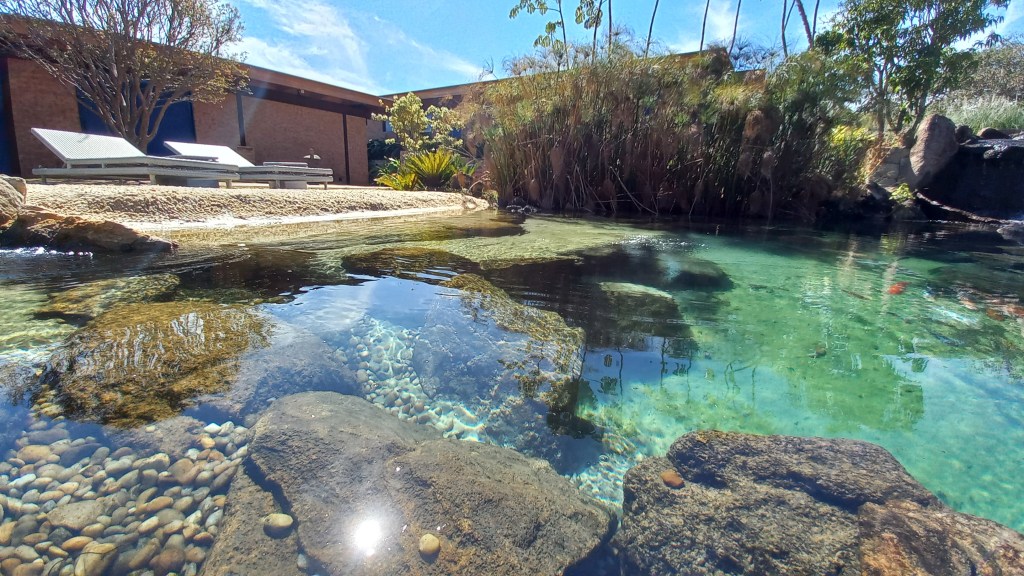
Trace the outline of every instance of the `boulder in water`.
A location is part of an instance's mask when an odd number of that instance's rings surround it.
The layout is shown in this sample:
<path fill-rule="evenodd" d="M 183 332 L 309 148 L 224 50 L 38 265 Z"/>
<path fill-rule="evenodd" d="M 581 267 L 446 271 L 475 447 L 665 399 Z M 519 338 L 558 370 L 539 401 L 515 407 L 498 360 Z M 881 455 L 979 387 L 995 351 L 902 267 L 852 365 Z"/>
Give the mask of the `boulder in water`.
<path fill-rule="evenodd" d="M 912 172 L 908 185 L 913 189 L 919 189 L 928 186 L 934 178 L 956 154 L 959 148 L 956 136 L 956 125 L 946 117 L 934 114 L 925 118 L 917 132 L 917 140 L 911 150 L 910 157 Z"/>
<path fill-rule="evenodd" d="M 667 574 L 699 575 L 724 574 L 814 574 L 892 576 L 908 574 L 1024 574 L 1024 536 L 997 523 L 952 511 L 914 480 L 890 454 L 878 446 L 853 440 L 767 436 L 707 431 L 691 433 L 676 439 L 665 458 L 649 458 L 630 470 L 625 477 L 623 522 L 615 541 L 623 561 L 623 573 L 642 575 Z M 676 471 L 686 484 L 677 488 L 668 488 L 660 475 L 667 470 Z"/>
<path fill-rule="evenodd" d="M 497 576 L 532 574 L 560 574 L 591 556 L 611 534 L 614 516 L 554 472 L 548 464 L 496 446 L 442 438 L 439 432 L 399 420 L 360 398 L 317 392 L 290 396 L 275 402 L 254 427 L 249 450 L 250 462 L 296 520 L 296 533 L 308 557 L 326 573 L 377 575 L 428 573 L 454 576 L 486 574 Z M 440 551 L 427 562 L 418 550 L 421 536 L 431 532 L 441 541 Z"/>

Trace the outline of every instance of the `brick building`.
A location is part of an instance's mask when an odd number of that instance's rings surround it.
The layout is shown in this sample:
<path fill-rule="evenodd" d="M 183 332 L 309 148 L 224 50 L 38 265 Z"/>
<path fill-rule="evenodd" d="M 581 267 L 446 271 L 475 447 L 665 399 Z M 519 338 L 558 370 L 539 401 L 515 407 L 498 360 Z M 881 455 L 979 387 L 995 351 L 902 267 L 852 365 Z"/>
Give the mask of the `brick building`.
<path fill-rule="evenodd" d="M 255 163 L 267 161 L 302 161 L 311 149 L 321 158 L 320 166 L 332 168 L 336 182 L 360 185 L 370 184 L 367 157 L 368 126 L 372 112 L 382 112 L 377 96 L 248 65 L 249 92 L 231 95 L 217 104 L 180 102 L 170 109 L 148 151 L 152 155 L 167 155 L 171 152 L 162 145 L 167 139 L 230 146 Z M 93 114 L 77 102 L 74 89 L 61 84 L 33 62 L 2 55 L 0 65 L 0 173 L 30 177 L 33 167 L 60 167 L 60 161 L 29 132 L 34 127 L 93 133 L 104 133 L 105 127 Z"/>

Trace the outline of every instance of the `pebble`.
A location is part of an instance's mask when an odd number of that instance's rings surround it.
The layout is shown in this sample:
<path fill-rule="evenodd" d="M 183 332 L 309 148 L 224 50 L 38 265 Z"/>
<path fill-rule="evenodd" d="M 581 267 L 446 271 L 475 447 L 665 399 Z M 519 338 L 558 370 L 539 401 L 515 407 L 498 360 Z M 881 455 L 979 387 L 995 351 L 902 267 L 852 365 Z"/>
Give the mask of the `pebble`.
<path fill-rule="evenodd" d="M 184 551 L 178 548 L 167 548 L 153 559 L 150 565 L 156 573 L 161 575 L 179 571 L 184 565 L 186 560 Z"/>
<path fill-rule="evenodd" d="M 149 518 L 140 524 L 137 529 L 138 532 L 144 535 L 147 535 L 155 531 L 160 525 L 159 517 L 154 516 Z"/>
<path fill-rule="evenodd" d="M 200 470 L 191 460 L 184 458 L 179 460 L 169 467 L 168 471 L 177 483 L 184 486 L 191 484 Z"/>
<path fill-rule="evenodd" d="M 40 559 L 38 559 L 32 563 L 19 565 L 12 573 L 13 576 L 40 576 L 46 564 Z"/>
<path fill-rule="evenodd" d="M 173 505 L 174 501 L 171 497 L 165 496 L 159 496 L 143 506 L 145 512 L 150 513 L 158 512 Z"/>
<path fill-rule="evenodd" d="M 150 457 L 136 460 L 133 467 L 141 471 L 152 470 L 159 472 L 166 470 L 171 464 L 169 455 L 163 453 L 159 453 Z"/>
<path fill-rule="evenodd" d="M 126 459 L 110 460 L 103 469 L 109 477 L 120 476 L 132 469 L 132 462 Z"/>
<path fill-rule="evenodd" d="M 683 487 L 686 483 L 676 470 L 668 469 L 660 473 L 661 479 L 665 485 L 671 488 L 676 489 Z"/>
<path fill-rule="evenodd" d="M 202 547 L 191 546 L 186 549 L 185 553 L 186 561 L 190 563 L 201 564 L 206 560 L 206 552 Z"/>
<path fill-rule="evenodd" d="M 114 544 L 106 543 L 101 544 L 94 542 L 85 548 L 79 556 L 74 568 L 74 576 L 99 576 L 105 573 L 110 566 L 116 561 L 117 555 L 117 548 Z"/>
<path fill-rule="evenodd" d="M 422 555 L 427 557 L 431 557 L 437 554 L 440 550 L 440 542 L 438 538 L 432 534 L 426 533 L 420 538 L 419 545 L 419 550 Z"/>
<path fill-rule="evenodd" d="M 202 436 L 199 441 L 200 446 L 205 450 L 209 450 L 215 448 L 216 444 L 215 440 L 209 436 Z"/>
<path fill-rule="evenodd" d="M 153 538 L 148 541 L 145 545 L 138 549 L 128 562 L 128 567 L 132 570 L 139 570 L 144 568 L 149 565 L 150 561 L 161 551 L 161 545 L 159 539 Z"/>
<path fill-rule="evenodd" d="M 279 539 L 285 537 L 289 534 L 294 523 L 294 519 L 290 515 L 279 513 L 272 513 L 263 518 L 263 530 L 270 537 Z"/>
<path fill-rule="evenodd" d="M 53 453 L 50 447 L 46 445 L 28 445 L 19 450 L 17 457 L 22 460 L 28 463 L 35 463 L 47 460 Z"/>
<path fill-rule="evenodd" d="M 173 509 L 183 513 L 186 513 L 193 508 L 195 502 L 192 496 L 186 496 L 176 501 L 173 505 Z"/>
<path fill-rule="evenodd" d="M 85 548 L 94 539 L 84 536 L 78 536 L 69 539 L 63 543 L 61 547 L 66 551 L 71 553 L 78 552 Z"/>
<path fill-rule="evenodd" d="M 26 545 L 22 545 L 15 548 L 14 555 L 23 562 L 29 563 L 40 557 L 39 554 L 30 546 Z"/>

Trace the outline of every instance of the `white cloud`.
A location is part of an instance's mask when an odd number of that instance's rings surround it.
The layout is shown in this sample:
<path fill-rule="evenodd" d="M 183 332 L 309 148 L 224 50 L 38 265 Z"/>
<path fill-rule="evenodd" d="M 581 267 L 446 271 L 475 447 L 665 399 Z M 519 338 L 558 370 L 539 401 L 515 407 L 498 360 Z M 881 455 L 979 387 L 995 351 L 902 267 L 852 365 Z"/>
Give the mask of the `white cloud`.
<path fill-rule="evenodd" d="M 996 27 L 996 32 L 1006 35 L 1012 33 L 1014 26 L 1024 20 L 1024 5 L 1016 1 L 1011 1 L 1004 15 L 1004 21 Z"/>
<path fill-rule="evenodd" d="M 258 12 L 259 33 L 248 34 L 236 48 L 248 53 L 247 63 L 375 94 L 391 93 L 397 88 L 431 87 L 437 84 L 436 77 L 457 78 L 452 83 L 477 80 L 483 67 L 475 65 L 448 51 L 435 48 L 417 40 L 390 22 L 372 14 L 348 11 L 325 0 L 308 0 L 298 7 L 292 2 L 284 0 L 233 0 Z"/>
<path fill-rule="evenodd" d="M 735 4 L 730 0 L 712 0 L 708 11 L 704 42 L 705 47 L 713 43 L 723 41 L 727 42 L 731 39 L 735 15 Z M 690 29 L 685 31 L 673 42 L 669 42 L 669 48 L 674 52 L 689 52 L 700 49 L 701 27 L 704 16 L 705 4 L 697 2 L 689 2 L 680 20 L 687 22 L 692 22 Z M 741 11 L 739 23 L 738 34 L 742 35 L 745 29 L 745 20 L 744 15 Z"/>
<path fill-rule="evenodd" d="M 277 43 L 271 44 L 261 39 L 253 37 L 245 37 L 236 48 L 247 53 L 246 63 L 264 68 L 330 84 L 343 86 L 355 90 L 372 94 L 381 93 L 381 86 L 376 83 L 373 78 L 338 66 L 326 67 L 320 64 L 310 63 L 309 54 L 303 55 L 294 51 L 292 45 L 285 43 Z"/>

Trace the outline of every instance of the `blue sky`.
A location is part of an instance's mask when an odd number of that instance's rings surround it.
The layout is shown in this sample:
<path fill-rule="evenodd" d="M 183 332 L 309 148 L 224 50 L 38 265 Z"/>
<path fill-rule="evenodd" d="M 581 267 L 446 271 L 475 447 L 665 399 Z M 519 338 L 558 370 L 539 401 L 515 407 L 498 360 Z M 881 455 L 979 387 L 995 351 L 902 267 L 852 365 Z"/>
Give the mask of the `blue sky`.
<path fill-rule="evenodd" d="M 378 95 L 471 82 L 480 79 L 485 68 L 492 67 L 500 72 L 506 59 L 533 52 L 533 43 L 549 17 L 524 14 L 514 21 L 507 17 L 514 0 L 301 0 L 230 0 L 241 12 L 245 26 L 245 37 L 237 49 L 246 53 L 248 63 Z M 695 50 L 699 43 L 704 1 L 661 1 L 653 35 L 663 49 L 673 51 Z M 779 45 L 781 0 L 744 0 L 739 23 L 739 36 L 760 44 Z M 639 36 L 646 37 L 654 0 L 617 0 L 613 2 L 615 24 L 628 26 Z M 706 39 L 713 40 L 729 39 L 737 0 L 711 0 Z M 1013 0 L 1000 33 L 1021 33 L 1024 29 L 1024 0 Z M 795 15 L 786 35 L 792 49 L 804 35 Z M 823 21 L 837 8 L 838 1 L 822 0 L 819 19 Z M 582 28 L 570 23 L 569 32 L 583 39 L 586 35 Z"/>

